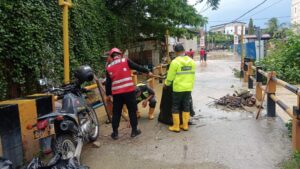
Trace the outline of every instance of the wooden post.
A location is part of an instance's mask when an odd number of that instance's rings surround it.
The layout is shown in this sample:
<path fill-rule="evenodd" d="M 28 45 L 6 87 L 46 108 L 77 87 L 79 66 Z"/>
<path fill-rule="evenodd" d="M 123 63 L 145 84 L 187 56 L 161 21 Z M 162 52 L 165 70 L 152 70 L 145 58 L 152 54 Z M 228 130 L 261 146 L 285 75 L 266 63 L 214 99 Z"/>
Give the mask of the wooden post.
<path fill-rule="evenodd" d="M 155 79 L 153 77 L 148 80 L 148 85 L 153 89 L 154 89 L 154 85 Z"/>
<path fill-rule="evenodd" d="M 262 84 L 262 76 L 259 72 L 259 70 L 263 69 L 262 68 L 258 66 L 256 69 L 256 98 L 260 103 L 262 100 L 262 96 L 263 92 L 261 88 L 260 89 L 260 85 Z"/>
<path fill-rule="evenodd" d="M 253 63 L 250 61 L 248 64 L 248 73 L 247 71 L 248 77 L 248 87 L 249 89 L 253 89 L 253 80 L 250 78 L 253 74 L 253 68 L 252 70 Z"/>
<path fill-rule="evenodd" d="M 138 79 L 136 74 L 132 74 L 132 78 L 135 85 L 139 84 L 138 83 Z"/>
<path fill-rule="evenodd" d="M 163 64 L 159 65 L 158 72 L 159 70 L 159 72 L 160 77 L 163 73 L 163 69 L 162 65 Z"/>
<path fill-rule="evenodd" d="M 271 78 L 276 76 L 276 72 L 273 71 L 273 72 L 268 73 L 269 83 L 266 87 L 267 91 L 267 116 L 270 117 L 275 117 L 276 115 L 276 104 L 274 100 L 269 96 L 274 95 L 275 95 L 276 91 L 276 82 L 274 82 Z"/>
<path fill-rule="evenodd" d="M 298 105 L 293 107 L 293 111 L 294 115 L 293 113 L 292 128 L 292 146 L 294 151 L 300 151 L 300 122 L 299 117 L 300 119 L 300 96 L 298 93 Z"/>
<path fill-rule="evenodd" d="M 160 76 L 164 75 L 163 74 L 163 68 L 162 64 L 160 64 L 158 69 L 159 73 Z M 159 81 L 159 83 L 163 83 L 163 80 L 160 78 Z"/>

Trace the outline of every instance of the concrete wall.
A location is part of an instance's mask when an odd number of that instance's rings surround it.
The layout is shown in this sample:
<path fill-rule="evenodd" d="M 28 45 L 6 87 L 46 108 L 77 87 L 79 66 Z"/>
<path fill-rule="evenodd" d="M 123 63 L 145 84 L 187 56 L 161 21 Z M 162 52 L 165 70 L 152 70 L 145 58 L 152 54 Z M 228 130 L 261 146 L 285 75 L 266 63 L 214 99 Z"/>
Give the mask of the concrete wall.
<path fill-rule="evenodd" d="M 186 51 L 190 50 L 188 49 L 193 49 L 194 51 L 198 51 L 199 49 L 198 50 L 197 38 L 195 35 L 192 39 L 188 39 L 184 38 L 177 39 L 172 37 L 169 38 L 169 50 L 170 52 L 174 52 L 173 48 L 173 44 L 174 45 L 178 43 L 184 44 L 183 45 Z"/>
<path fill-rule="evenodd" d="M 129 58 L 141 64 L 145 64 L 146 62 L 149 64 L 158 65 L 160 62 L 161 45 L 159 41 L 152 40 L 150 41 L 145 41 L 132 44 L 128 50 L 129 56 Z M 153 63 L 148 63 L 151 62 Z"/>
<path fill-rule="evenodd" d="M 179 39 L 179 43 L 182 43 L 186 51 L 191 50 L 189 49 L 194 49 L 192 50 L 196 51 L 198 50 L 197 45 L 197 37 L 193 37 L 193 39 L 184 39 L 186 38 Z"/>

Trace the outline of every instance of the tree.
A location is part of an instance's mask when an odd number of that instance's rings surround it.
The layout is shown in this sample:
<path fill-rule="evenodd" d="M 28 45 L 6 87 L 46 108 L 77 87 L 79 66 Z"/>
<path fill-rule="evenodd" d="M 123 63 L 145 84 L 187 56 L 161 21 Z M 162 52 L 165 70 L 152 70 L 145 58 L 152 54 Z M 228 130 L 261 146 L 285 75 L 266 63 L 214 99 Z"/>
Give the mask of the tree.
<path fill-rule="evenodd" d="M 251 17 L 249 22 L 248 29 L 248 35 L 254 35 L 255 32 L 253 23 L 253 19 Z"/>
<path fill-rule="evenodd" d="M 266 32 L 270 34 L 271 36 L 272 38 L 273 36 L 274 35 L 277 30 L 278 32 L 279 25 L 278 27 L 279 23 L 278 25 L 278 19 L 274 17 L 272 18 L 269 20 L 268 19 Z"/>
<path fill-rule="evenodd" d="M 207 19 L 201 15 L 197 13 L 197 11 L 193 5 L 189 5 L 186 0 L 140 0 L 136 1 L 132 0 L 106 0 L 106 5 L 114 14 L 122 19 L 120 24 L 124 25 L 126 24 L 128 34 L 130 35 L 131 40 L 139 39 L 141 34 L 143 35 L 143 38 L 156 38 L 160 39 L 164 38 L 164 32 L 168 29 L 173 36 L 181 36 L 189 33 L 188 28 L 193 27 L 202 26 L 207 23 Z M 213 8 L 217 8 L 219 0 L 210 0 L 206 2 Z"/>

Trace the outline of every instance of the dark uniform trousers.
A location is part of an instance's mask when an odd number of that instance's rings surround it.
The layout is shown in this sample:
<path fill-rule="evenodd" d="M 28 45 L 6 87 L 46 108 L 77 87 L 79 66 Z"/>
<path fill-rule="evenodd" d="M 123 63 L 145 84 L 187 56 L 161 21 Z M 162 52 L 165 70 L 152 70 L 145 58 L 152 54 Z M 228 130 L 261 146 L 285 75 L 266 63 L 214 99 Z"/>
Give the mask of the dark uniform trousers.
<path fill-rule="evenodd" d="M 116 132 L 118 131 L 123 105 L 126 104 L 128 110 L 130 121 L 130 123 L 133 131 L 137 129 L 137 123 L 138 125 L 136 113 L 137 109 L 137 105 L 136 98 L 134 90 L 133 92 L 126 93 L 113 95 L 113 110 L 112 125 L 113 131 Z"/>

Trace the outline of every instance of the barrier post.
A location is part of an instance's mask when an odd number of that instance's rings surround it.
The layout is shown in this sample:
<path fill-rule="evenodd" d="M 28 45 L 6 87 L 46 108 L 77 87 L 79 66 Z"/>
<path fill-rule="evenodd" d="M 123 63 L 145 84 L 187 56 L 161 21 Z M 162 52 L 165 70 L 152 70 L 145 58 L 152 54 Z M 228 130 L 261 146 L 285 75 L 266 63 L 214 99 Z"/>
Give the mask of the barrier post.
<path fill-rule="evenodd" d="M 276 72 L 273 71 L 273 72 L 268 73 L 268 78 L 270 78 L 269 83 L 269 85 L 268 83 L 266 87 L 267 93 L 267 116 L 270 117 L 275 117 L 276 115 L 276 105 L 275 101 L 271 98 L 271 95 L 275 95 L 276 91 L 276 82 L 274 82 L 271 78 L 276 76 Z"/>
<path fill-rule="evenodd" d="M 247 71 L 248 77 L 248 87 L 249 89 L 253 89 L 253 81 L 250 77 L 253 75 L 253 71 L 252 66 L 253 66 L 253 62 L 250 61 L 248 64 L 248 73 Z"/>
<path fill-rule="evenodd" d="M 292 129 L 292 146 L 294 151 L 300 151 L 300 96 L 298 93 L 298 105 L 293 107 L 293 112 Z"/>
<path fill-rule="evenodd" d="M 262 70 L 262 67 L 258 66 L 257 65 L 256 72 L 256 99 L 261 102 L 262 100 L 262 88 L 261 90 L 260 86 L 262 83 L 262 74 L 259 73 L 259 70 Z"/>

